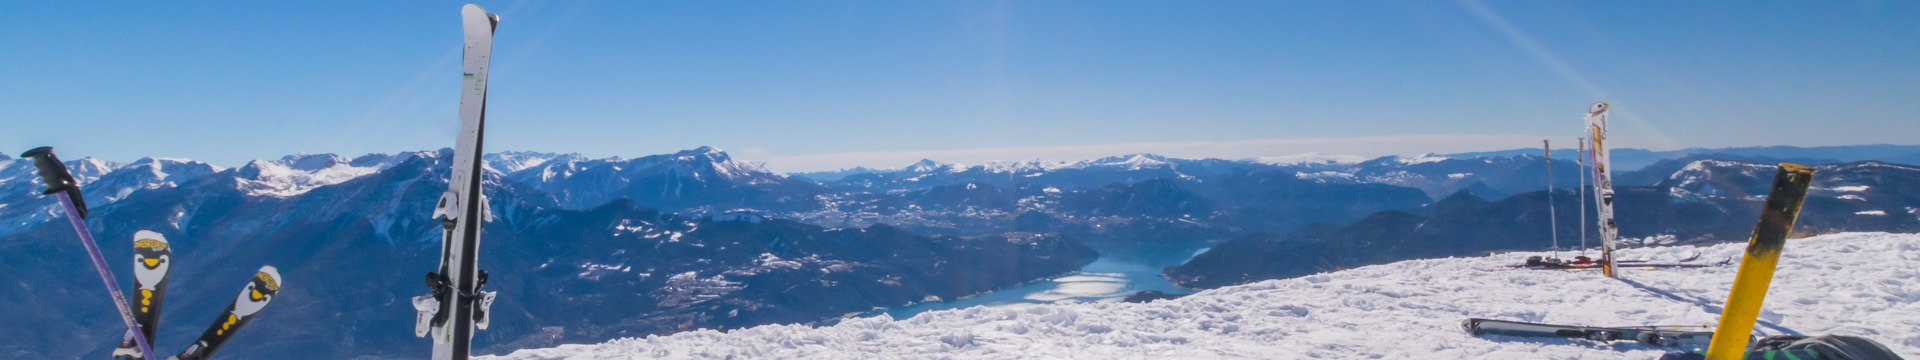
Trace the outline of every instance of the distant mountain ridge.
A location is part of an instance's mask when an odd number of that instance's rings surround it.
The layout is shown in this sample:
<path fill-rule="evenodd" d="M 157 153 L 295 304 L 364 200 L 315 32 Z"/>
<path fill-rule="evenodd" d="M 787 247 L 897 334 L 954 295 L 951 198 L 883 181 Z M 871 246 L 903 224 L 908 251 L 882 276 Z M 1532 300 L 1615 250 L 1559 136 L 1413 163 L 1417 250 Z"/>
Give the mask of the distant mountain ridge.
<path fill-rule="evenodd" d="M 1903 145 L 1876 144 L 1864 145 L 1803 147 L 1787 146 L 1769 146 L 1714 148 L 1691 148 L 1667 151 L 1653 151 L 1629 148 L 1616 148 L 1609 153 L 1616 169 L 1628 171 L 1637 170 L 1663 160 L 1673 160 L 1691 156 L 1730 157 L 1750 159 L 1764 158 L 1807 163 L 1849 162 L 1871 160 L 1920 165 L 1920 145 Z M 1470 158 L 1487 156 L 1502 157 L 1524 154 L 1540 154 L 1539 148 L 1523 148 L 1510 150 L 1449 154 L 1445 156 L 1459 158 Z M 1555 158 L 1568 158 L 1578 151 L 1568 148 L 1555 148 L 1553 154 Z"/>
<path fill-rule="evenodd" d="M 1182 265 L 1165 269 L 1165 277 L 1184 287 L 1209 288 L 1267 279 L 1294 277 L 1338 269 L 1409 259 L 1477 255 L 1492 251 L 1549 249 L 1553 236 L 1547 219 L 1551 213 L 1559 225 L 1557 236 L 1562 248 L 1576 248 L 1581 235 L 1579 214 L 1596 214 L 1590 200 L 1583 202 L 1574 191 L 1562 189 L 1552 193 L 1552 203 L 1545 191 L 1529 192 L 1491 202 L 1463 191 L 1424 207 L 1402 211 L 1384 211 L 1345 225 L 1315 224 L 1280 236 L 1273 233 L 1250 234 L 1224 243 Z M 1651 185 L 1616 187 L 1616 217 L 1623 246 L 1712 243 L 1744 240 L 1750 232 L 1773 180 L 1776 164 L 1718 159 L 1695 155 L 1682 164 L 1648 167 L 1678 167 Z M 1794 229 L 1798 235 L 1849 231 L 1920 232 L 1920 166 L 1871 161 L 1817 164 L 1813 185 Z M 1597 228 L 1588 225 L 1585 236 L 1593 247 L 1599 243 Z M 1556 211 L 1546 210 L 1551 202 Z"/>

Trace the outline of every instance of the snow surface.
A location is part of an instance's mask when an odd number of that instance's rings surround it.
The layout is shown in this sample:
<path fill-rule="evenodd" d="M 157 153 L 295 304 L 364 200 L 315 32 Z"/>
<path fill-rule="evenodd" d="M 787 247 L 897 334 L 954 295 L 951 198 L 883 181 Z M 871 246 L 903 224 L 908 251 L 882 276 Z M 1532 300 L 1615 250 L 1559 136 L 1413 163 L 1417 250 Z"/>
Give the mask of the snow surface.
<path fill-rule="evenodd" d="M 1599 343 L 1567 339 L 1475 338 L 1460 330 L 1459 323 L 1469 317 L 1586 325 L 1694 325 L 1714 323 L 1738 265 L 1691 269 L 1625 271 L 1624 281 L 1605 278 L 1597 272 L 1511 270 L 1489 271 L 1542 252 L 1516 252 L 1483 257 L 1416 260 L 1210 290 L 1180 299 L 1140 304 L 1110 302 L 982 307 L 929 312 L 905 320 L 882 316 L 848 319 L 832 326 L 774 325 L 720 331 L 700 330 L 670 335 L 619 339 L 601 344 L 522 350 L 489 359 L 765 358 L 854 359 L 877 358 L 939 359 L 1118 358 L 1270 358 L 1653 359 L 1666 350 L 1632 343 Z M 1920 234 L 1842 233 L 1789 241 L 1756 330 L 1766 334 L 1843 334 L 1869 337 L 1910 358 L 1920 353 Z M 1744 242 L 1702 247 L 1627 248 L 1617 253 L 1624 259 L 1675 261 L 1698 251 L 1704 261 L 1737 257 L 1744 249 Z"/>

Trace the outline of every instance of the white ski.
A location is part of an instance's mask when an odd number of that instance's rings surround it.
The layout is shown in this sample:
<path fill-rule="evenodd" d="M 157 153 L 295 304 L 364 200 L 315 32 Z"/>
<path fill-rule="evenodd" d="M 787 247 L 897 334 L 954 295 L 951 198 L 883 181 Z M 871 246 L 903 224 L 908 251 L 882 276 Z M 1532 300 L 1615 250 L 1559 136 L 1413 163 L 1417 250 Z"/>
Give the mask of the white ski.
<path fill-rule="evenodd" d="M 431 216 L 441 221 L 444 230 L 442 259 L 438 273 L 429 273 L 427 280 L 433 294 L 413 298 L 417 312 L 416 336 L 431 335 L 433 344 L 432 359 L 468 359 L 474 323 L 487 324 L 487 307 L 492 303 L 493 293 L 479 291 L 487 276 L 476 267 L 481 223 L 491 217 L 481 192 L 482 173 L 481 152 L 483 148 L 487 75 L 493 32 L 499 17 L 473 4 L 467 4 L 461 9 L 465 37 L 460 113 L 461 127 L 454 151 L 448 190 L 441 197 Z"/>
<path fill-rule="evenodd" d="M 1590 154 L 1594 168 L 1594 180 L 1598 220 L 1597 226 L 1601 236 L 1601 260 L 1604 274 L 1609 277 L 1618 277 L 1611 252 L 1618 235 L 1618 229 L 1614 221 L 1613 202 L 1614 194 L 1610 177 L 1610 163 L 1607 149 L 1604 144 L 1607 132 L 1609 105 L 1605 100 L 1591 104 L 1585 119 L 1590 139 Z"/>

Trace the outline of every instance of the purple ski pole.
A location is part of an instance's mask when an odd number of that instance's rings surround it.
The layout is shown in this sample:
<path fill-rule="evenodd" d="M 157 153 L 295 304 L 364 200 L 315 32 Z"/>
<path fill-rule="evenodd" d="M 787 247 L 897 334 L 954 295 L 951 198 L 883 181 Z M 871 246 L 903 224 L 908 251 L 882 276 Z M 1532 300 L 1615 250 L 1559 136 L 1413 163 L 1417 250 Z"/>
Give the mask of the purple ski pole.
<path fill-rule="evenodd" d="M 42 195 L 62 193 L 66 196 L 57 196 L 66 211 L 67 216 L 91 256 L 92 261 L 119 312 L 121 318 L 129 330 L 144 358 L 150 360 L 160 360 L 154 354 L 147 338 L 142 336 L 132 312 L 111 271 L 107 268 L 106 261 L 84 221 L 87 212 L 79 187 L 66 168 L 53 153 L 51 147 L 39 147 L 22 154 L 21 158 L 32 158 L 39 174 L 49 188 Z"/>

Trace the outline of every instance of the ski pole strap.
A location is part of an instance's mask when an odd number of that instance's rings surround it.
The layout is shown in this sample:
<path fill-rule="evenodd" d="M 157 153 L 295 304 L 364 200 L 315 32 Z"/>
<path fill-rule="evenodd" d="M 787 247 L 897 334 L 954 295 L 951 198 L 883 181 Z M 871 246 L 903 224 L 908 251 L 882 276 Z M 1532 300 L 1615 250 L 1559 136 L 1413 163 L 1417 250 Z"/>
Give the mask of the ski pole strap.
<path fill-rule="evenodd" d="M 49 187 L 42 194 L 51 194 L 65 192 L 69 200 L 73 203 L 80 218 L 84 219 L 88 214 L 88 209 L 84 202 L 79 186 L 66 167 L 54 154 L 52 147 L 43 146 L 32 149 L 22 154 L 20 158 L 31 158 L 44 182 Z"/>

